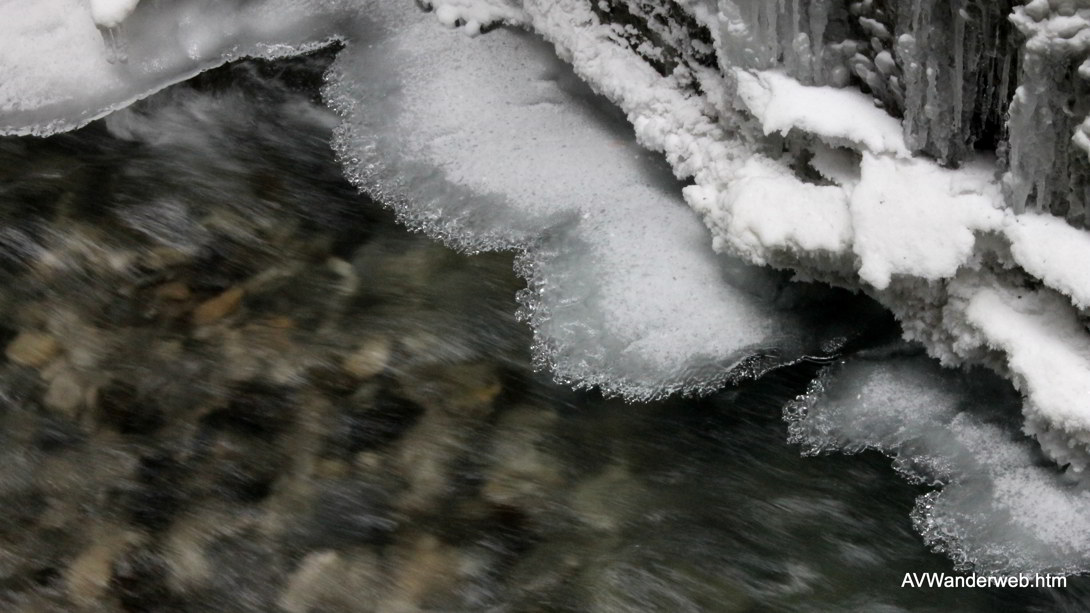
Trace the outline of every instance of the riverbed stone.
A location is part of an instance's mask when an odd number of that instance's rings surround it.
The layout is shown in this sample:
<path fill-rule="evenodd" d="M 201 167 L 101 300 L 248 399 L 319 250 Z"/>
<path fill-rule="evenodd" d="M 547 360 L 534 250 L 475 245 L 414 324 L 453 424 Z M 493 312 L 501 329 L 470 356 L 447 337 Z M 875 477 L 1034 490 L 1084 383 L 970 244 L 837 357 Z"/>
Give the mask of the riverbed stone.
<path fill-rule="evenodd" d="M 46 365 L 59 355 L 62 349 L 57 339 L 47 333 L 34 331 L 22 331 L 7 346 L 5 353 L 8 359 L 17 364 L 34 368 L 40 368 Z"/>
<path fill-rule="evenodd" d="M 93 526 L 90 532 L 90 544 L 73 560 L 64 573 L 64 582 L 69 598 L 80 607 L 92 607 L 107 594 L 117 558 L 130 547 L 141 543 L 147 538 L 137 532 L 112 525 Z"/>
<path fill-rule="evenodd" d="M 492 437 L 493 447 L 481 494 L 487 501 L 500 505 L 510 505 L 522 508 L 540 508 L 542 503 L 556 497 L 556 491 L 565 486 L 566 480 L 562 472 L 563 462 L 546 450 L 546 442 L 557 419 L 557 414 L 553 410 L 524 406 L 503 413 Z"/>
<path fill-rule="evenodd" d="M 392 344 L 389 338 L 384 336 L 377 336 L 366 340 L 354 351 L 343 359 L 342 366 L 344 371 L 360 379 L 368 379 L 380 374 L 386 367 L 390 359 L 392 351 Z"/>
<path fill-rule="evenodd" d="M 380 602 L 377 613 L 415 613 L 430 609 L 429 605 L 444 605 L 450 608 L 456 608 L 456 588 L 468 569 L 467 558 L 456 548 L 444 543 L 432 534 L 422 533 L 408 538 L 396 547 L 392 555 L 394 566 L 390 582 L 391 588 L 389 596 Z"/>
<path fill-rule="evenodd" d="M 180 281 L 172 281 L 159 286 L 155 289 L 156 296 L 163 300 L 176 301 L 183 301 L 189 299 L 192 293 L 189 287 L 184 283 Z"/>
<path fill-rule="evenodd" d="M 85 390 L 80 381 L 79 375 L 74 369 L 64 368 L 53 377 L 43 400 L 47 406 L 70 418 L 77 418 L 78 410 L 83 404 L 85 397 Z"/>
<path fill-rule="evenodd" d="M 470 418 L 482 418 L 491 412 L 495 401 L 503 390 L 502 376 L 494 363 L 478 362 L 447 364 L 429 364 L 398 373 L 401 394 L 423 406 L 434 406 L 448 412 Z"/>
<path fill-rule="evenodd" d="M 625 465 L 615 463 L 608 466 L 596 475 L 579 483 L 570 496 L 570 504 L 578 519 L 591 528 L 605 532 L 617 532 L 642 511 L 641 499 L 647 493 Z"/>
<path fill-rule="evenodd" d="M 235 312 L 240 306 L 245 295 L 245 290 L 241 287 L 236 286 L 226 290 L 220 294 L 203 302 L 194 309 L 192 317 L 194 324 L 199 326 L 213 323 Z"/>
<path fill-rule="evenodd" d="M 379 558 L 373 551 L 355 548 L 345 552 L 322 550 L 312 552 L 304 557 L 289 578 L 277 601 L 277 605 L 287 613 L 310 613 L 314 611 L 374 611 L 381 588 L 383 573 Z"/>

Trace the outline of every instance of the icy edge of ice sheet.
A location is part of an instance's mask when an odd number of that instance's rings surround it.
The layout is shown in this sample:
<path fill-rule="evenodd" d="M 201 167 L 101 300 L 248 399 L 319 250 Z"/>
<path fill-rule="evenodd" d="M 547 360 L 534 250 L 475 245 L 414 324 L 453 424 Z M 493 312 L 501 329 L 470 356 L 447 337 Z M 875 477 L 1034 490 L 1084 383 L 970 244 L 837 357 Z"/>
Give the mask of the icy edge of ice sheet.
<path fill-rule="evenodd" d="M 1090 567 L 1090 494 L 1085 477 L 1057 468 L 1020 434 L 1015 418 L 1019 396 L 997 376 L 980 369 L 965 372 L 942 369 L 935 361 L 907 348 L 853 359 L 827 368 L 804 395 L 786 410 L 791 441 L 802 446 L 804 454 L 876 450 L 892 458 L 895 469 L 911 481 L 941 488 L 918 497 L 912 520 L 930 547 L 951 557 L 960 569 L 988 573 L 1034 572 L 1073 573 Z"/>
<path fill-rule="evenodd" d="M 804 347 L 818 350 L 795 315 L 785 308 L 799 292 L 780 275 L 713 252 L 707 230 L 681 198 L 681 186 L 659 157 L 639 146 L 623 118 L 571 73 L 549 45 L 532 34 L 505 29 L 472 39 L 457 31 L 446 30 L 405 2 L 375 10 L 375 28 L 355 35 L 369 44 L 346 46 L 332 68 L 325 97 L 344 119 L 334 142 L 353 182 L 396 209 L 406 224 L 465 250 L 510 249 L 520 251 L 520 272 L 530 285 L 520 298 L 523 316 L 535 331 L 535 359 L 563 381 L 643 401 L 675 392 L 708 391 L 730 378 L 751 375 L 800 356 Z"/>
<path fill-rule="evenodd" d="M 0 134 L 43 135 L 74 129 L 155 92 L 235 58 L 247 56 L 278 57 L 312 50 L 340 38 L 335 17 L 360 13 L 349 0 L 269 0 L 262 2 L 203 0 L 124 2 L 97 2 L 90 5 L 81 0 L 37 0 L 32 3 L 15 0 L 0 0 L 0 93 Z M 101 21 L 97 24 L 92 11 Z"/>
<path fill-rule="evenodd" d="M 809 455 L 834 452 L 855 453 L 872 448 L 894 459 L 894 467 L 912 481 L 942 488 L 919 497 L 911 518 L 932 549 L 951 556 L 959 568 L 984 573 L 1075 573 L 1090 566 L 1090 498 L 1087 478 L 1055 467 L 1018 430 L 1015 415 L 1019 396 L 994 374 L 977 369 L 967 372 L 946 370 L 917 351 L 902 350 L 844 361 L 828 368 L 802 397 L 786 410 L 791 439 Z"/>

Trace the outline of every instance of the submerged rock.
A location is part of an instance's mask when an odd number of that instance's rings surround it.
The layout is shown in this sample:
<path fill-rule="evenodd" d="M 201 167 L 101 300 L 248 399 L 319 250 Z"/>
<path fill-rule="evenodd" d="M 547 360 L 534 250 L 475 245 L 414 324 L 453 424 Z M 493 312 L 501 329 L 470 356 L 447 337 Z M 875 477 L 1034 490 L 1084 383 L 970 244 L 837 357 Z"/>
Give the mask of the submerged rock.
<path fill-rule="evenodd" d="M 345 358 L 342 364 L 344 371 L 359 379 L 367 379 L 381 374 L 389 362 L 392 349 L 392 342 L 386 337 L 377 337 L 366 341 L 352 353 Z"/>
<path fill-rule="evenodd" d="M 198 305 L 193 312 L 193 324 L 198 325 L 207 325 L 215 322 L 229 315 L 240 307 L 245 293 L 241 287 L 234 287 Z"/>
<path fill-rule="evenodd" d="M 14 363 L 35 368 L 40 368 L 46 365 L 61 352 L 61 345 L 55 338 L 48 334 L 37 332 L 24 331 L 17 336 L 6 346 L 5 355 Z"/>

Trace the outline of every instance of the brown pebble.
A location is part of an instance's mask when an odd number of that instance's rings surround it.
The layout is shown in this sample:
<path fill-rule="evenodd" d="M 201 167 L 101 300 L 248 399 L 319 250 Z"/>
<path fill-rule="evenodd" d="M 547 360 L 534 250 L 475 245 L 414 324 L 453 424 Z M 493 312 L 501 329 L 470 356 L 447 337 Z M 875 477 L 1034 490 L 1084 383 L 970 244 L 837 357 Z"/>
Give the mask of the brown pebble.
<path fill-rule="evenodd" d="M 76 417 L 77 409 L 84 400 L 85 392 L 75 372 L 67 367 L 53 378 L 44 397 L 44 401 L 47 406 L 70 417 Z"/>
<path fill-rule="evenodd" d="M 68 597 L 79 605 L 80 610 L 85 610 L 93 605 L 107 593 L 115 560 L 128 546 L 142 542 L 145 537 L 133 531 L 112 527 L 94 527 L 89 532 L 91 544 L 71 562 L 64 574 Z"/>
<path fill-rule="evenodd" d="M 46 333 L 25 331 L 19 334 L 8 346 L 6 350 L 6 356 L 14 363 L 35 368 L 41 368 L 54 359 L 61 351 L 61 347 L 55 338 Z"/>
<path fill-rule="evenodd" d="M 279 607 L 289 613 L 306 613 L 312 610 L 319 601 L 322 594 L 329 591 L 331 575 L 335 575 L 344 562 L 336 551 L 327 550 L 309 553 L 301 562 L 296 570 L 288 579 L 287 584 L 278 601 Z"/>
<path fill-rule="evenodd" d="M 346 462 L 330 458 L 321 458 L 316 461 L 314 473 L 318 478 L 334 479 L 347 477 L 351 472 L 351 466 Z"/>
<path fill-rule="evenodd" d="M 385 369 L 391 355 L 392 347 L 390 340 L 384 337 L 377 337 L 368 340 L 353 353 L 347 356 L 342 363 L 342 367 L 347 373 L 360 379 L 367 379 L 378 375 Z"/>
<path fill-rule="evenodd" d="M 287 316 L 273 316 L 264 320 L 263 323 L 269 327 L 281 329 L 290 329 L 295 328 L 296 324 L 295 320 Z"/>
<path fill-rule="evenodd" d="M 197 325 L 205 325 L 213 323 L 233 313 L 241 304 L 245 291 L 240 287 L 234 287 L 225 291 L 219 295 L 200 304 L 193 312 L 193 323 Z"/>
<path fill-rule="evenodd" d="M 189 287 L 182 282 L 174 281 L 162 285 L 156 288 L 155 292 L 158 297 L 165 300 L 180 301 L 188 299 L 191 294 Z"/>

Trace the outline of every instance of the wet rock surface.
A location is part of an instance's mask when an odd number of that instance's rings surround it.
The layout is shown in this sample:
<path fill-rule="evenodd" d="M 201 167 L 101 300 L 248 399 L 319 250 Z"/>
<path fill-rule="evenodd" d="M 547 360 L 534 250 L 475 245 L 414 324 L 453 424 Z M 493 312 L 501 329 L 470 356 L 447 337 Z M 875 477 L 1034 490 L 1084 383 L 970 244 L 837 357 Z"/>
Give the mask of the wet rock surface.
<path fill-rule="evenodd" d="M 327 144 L 334 120 L 314 100 L 329 53 L 278 62 L 248 62 L 211 72 L 79 131 L 45 140 L 0 139 L 0 610 L 17 612 L 91 611 L 136 612 L 683 611 L 818 610 L 920 608 L 921 594 L 896 588 L 904 571 L 946 570 L 946 560 L 923 553 L 905 518 L 916 489 L 899 483 L 880 460 L 821 459 L 802 461 L 784 444 L 778 405 L 805 388 L 806 372 L 781 373 L 708 399 L 633 406 L 559 388 L 530 368 L 528 331 L 514 319 L 518 281 L 509 255 L 462 256 L 400 229 L 390 215 L 346 185 Z M 1016 598 L 982 590 L 926 596 L 932 609 L 1054 605 L 1054 597 L 1027 591 Z"/>

